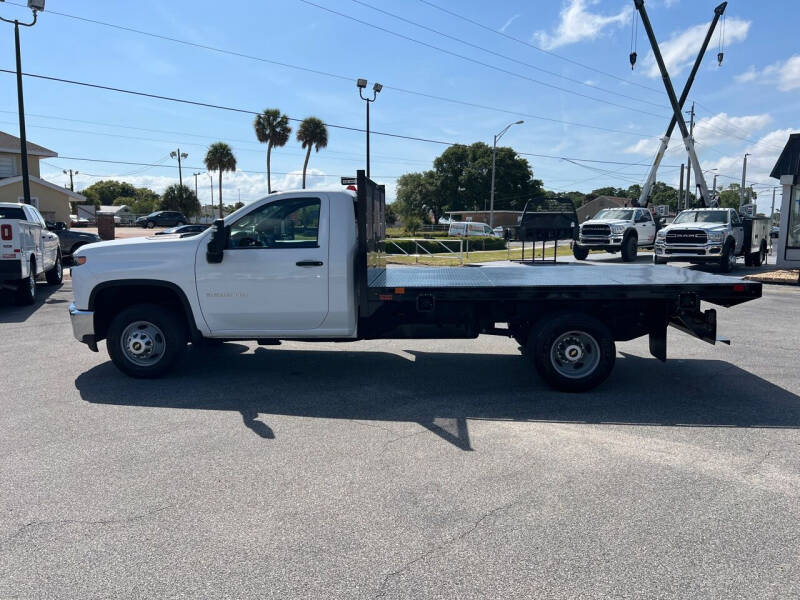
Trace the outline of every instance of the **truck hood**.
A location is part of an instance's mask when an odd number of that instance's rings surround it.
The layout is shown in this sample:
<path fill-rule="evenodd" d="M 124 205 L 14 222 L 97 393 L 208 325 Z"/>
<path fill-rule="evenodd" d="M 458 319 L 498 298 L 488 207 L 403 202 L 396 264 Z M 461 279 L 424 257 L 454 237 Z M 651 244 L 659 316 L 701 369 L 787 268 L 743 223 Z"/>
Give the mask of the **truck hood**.
<path fill-rule="evenodd" d="M 725 231 L 727 228 L 727 224 L 703 222 L 687 222 L 689 223 L 670 224 L 663 228 L 666 231 L 677 229 L 698 229 L 706 231 Z"/>
<path fill-rule="evenodd" d="M 112 240 L 93 243 L 90 247 L 83 247 L 76 252 L 76 256 L 84 255 L 107 254 L 117 255 L 127 253 L 134 255 L 143 252 L 149 252 L 163 250 L 172 252 L 182 247 L 194 247 L 200 235 L 182 237 L 178 234 L 163 235 Z"/>
<path fill-rule="evenodd" d="M 630 224 L 630 221 L 623 220 L 617 219 L 592 219 L 588 220 L 581 224 L 581 226 L 588 224 L 624 225 Z"/>

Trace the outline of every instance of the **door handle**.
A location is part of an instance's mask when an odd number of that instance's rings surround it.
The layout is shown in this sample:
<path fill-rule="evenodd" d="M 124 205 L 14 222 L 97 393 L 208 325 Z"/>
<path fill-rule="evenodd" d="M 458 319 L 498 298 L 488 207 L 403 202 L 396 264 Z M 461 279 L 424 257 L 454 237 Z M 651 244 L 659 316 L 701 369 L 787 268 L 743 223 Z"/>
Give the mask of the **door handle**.
<path fill-rule="evenodd" d="M 324 263 L 322 261 L 306 260 L 304 261 L 300 261 L 296 262 L 296 265 L 302 267 L 314 267 L 323 266 Z"/>

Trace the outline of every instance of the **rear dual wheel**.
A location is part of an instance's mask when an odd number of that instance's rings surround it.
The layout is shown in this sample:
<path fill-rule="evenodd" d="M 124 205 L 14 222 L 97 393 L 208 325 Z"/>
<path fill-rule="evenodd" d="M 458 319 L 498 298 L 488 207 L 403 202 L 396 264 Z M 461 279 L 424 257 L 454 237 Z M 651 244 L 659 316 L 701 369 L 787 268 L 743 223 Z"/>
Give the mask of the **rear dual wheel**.
<path fill-rule="evenodd" d="M 568 392 L 583 392 L 593 389 L 605 380 L 613 368 L 615 362 L 616 350 L 613 337 L 607 326 L 592 316 L 580 313 L 563 313 L 546 319 L 546 322 L 532 330 L 527 343 L 527 353 L 541 377 L 552 387 L 558 390 Z"/>

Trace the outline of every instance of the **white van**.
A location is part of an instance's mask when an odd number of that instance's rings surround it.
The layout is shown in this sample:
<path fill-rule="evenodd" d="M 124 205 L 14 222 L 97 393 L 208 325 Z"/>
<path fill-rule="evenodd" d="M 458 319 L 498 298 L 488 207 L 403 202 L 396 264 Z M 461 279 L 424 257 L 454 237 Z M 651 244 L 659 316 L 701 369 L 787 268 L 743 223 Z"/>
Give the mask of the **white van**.
<path fill-rule="evenodd" d="M 449 225 L 448 236 L 455 237 L 479 236 L 482 237 L 497 237 L 488 224 L 477 222 L 454 221 Z"/>

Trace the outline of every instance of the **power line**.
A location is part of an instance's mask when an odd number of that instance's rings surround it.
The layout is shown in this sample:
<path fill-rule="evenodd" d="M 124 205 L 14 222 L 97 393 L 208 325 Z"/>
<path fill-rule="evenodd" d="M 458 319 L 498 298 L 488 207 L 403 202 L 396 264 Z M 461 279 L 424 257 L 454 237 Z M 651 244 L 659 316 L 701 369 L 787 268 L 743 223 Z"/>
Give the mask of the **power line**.
<path fill-rule="evenodd" d="M 121 93 L 186 104 L 196 106 L 252 115 L 260 114 L 260 111 L 214 104 L 199 101 L 184 99 L 152 93 L 131 90 L 98 84 L 24 72 L 24 76 L 45 80 Z M 454 143 L 425 138 L 371 130 L 371 134 L 422 142 L 449 145 L 454 145 Z M 552 119 L 545 119 L 564 124 L 624 134 L 644 138 L 656 137 L 657 136 L 639 134 L 589 125 Z M 328 127 L 350 131 L 365 132 L 364 128 L 325 123 Z M 0 68 L 0 73 L 15 74 L 13 70 Z M 523 113 L 513 113 L 534 118 L 543 118 L 533 115 L 527 115 Z M 290 121 L 301 122 L 299 118 L 288 117 Z"/>
<path fill-rule="evenodd" d="M 48 14 L 111 28 L 187 46 L 282 67 L 301 71 L 336 79 L 351 82 L 356 78 L 292 64 L 194 42 L 120 25 L 56 11 L 48 9 Z M 385 83 L 384 88 L 420 97 L 509 114 L 545 121 L 641 137 L 654 137 L 631 132 L 578 123 L 496 107 L 445 97 L 391 85 Z M 21 7 L 25 5 L 15 2 L 7 2 L 13 5 Z"/>
<path fill-rule="evenodd" d="M 636 112 L 661 119 L 665 115 L 654 113 L 623 105 L 607 100 L 591 96 L 552 84 L 494 65 L 473 58 L 400 33 L 346 14 L 341 12 L 315 3 L 308 0 L 298 0 L 308 5 L 388 34 L 463 60 L 512 76 L 567 93 L 627 110 Z"/>
<path fill-rule="evenodd" d="M 433 8 L 500 36 L 518 43 L 543 53 L 588 70 L 592 72 L 612 78 L 629 85 L 633 85 L 652 92 L 658 93 L 662 93 L 663 91 L 616 75 L 608 72 L 542 48 L 531 43 L 492 28 L 482 23 L 448 9 L 428 0 L 419 0 L 420 2 Z"/>
<path fill-rule="evenodd" d="M 414 21 L 372 5 L 362 0 L 350 0 L 353 2 L 401 21 L 412 25 L 440 36 L 504 59 L 573 83 L 610 94 L 665 109 L 667 108 L 663 104 L 641 99 L 625 94 L 611 90 L 606 89 L 562 74 L 542 68 L 532 64 L 492 50 L 465 40 L 457 36 L 451 35 L 436 29 Z"/>

